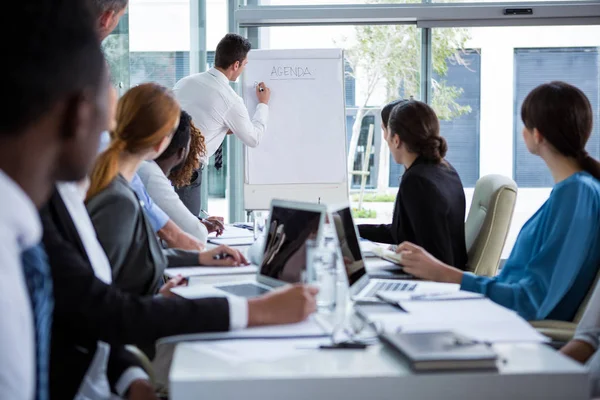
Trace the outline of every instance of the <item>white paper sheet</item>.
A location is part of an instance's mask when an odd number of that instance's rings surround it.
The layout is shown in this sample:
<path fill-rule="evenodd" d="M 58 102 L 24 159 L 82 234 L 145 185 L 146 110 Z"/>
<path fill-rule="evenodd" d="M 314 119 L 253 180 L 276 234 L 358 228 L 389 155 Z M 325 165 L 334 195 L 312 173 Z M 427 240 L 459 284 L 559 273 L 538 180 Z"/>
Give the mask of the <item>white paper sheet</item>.
<path fill-rule="evenodd" d="M 293 340 L 254 340 L 250 343 L 246 340 L 235 340 L 206 342 L 193 344 L 192 348 L 223 360 L 233 365 L 239 365 L 252 362 L 271 362 L 280 360 L 305 354 L 317 348 L 321 344 L 329 344 L 329 339 L 295 339 Z"/>
<path fill-rule="evenodd" d="M 164 271 L 165 275 L 171 278 L 180 275 L 184 277 L 206 276 L 225 275 L 255 274 L 259 268 L 255 265 L 248 265 L 250 266 L 230 267 L 213 267 L 209 266 L 195 267 L 187 267 L 169 268 Z"/>
<path fill-rule="evenodd" d="M 390 312 L 369 314 L 369 318 L 374 321 L 387 332 L 420 332 L 448 330 L 467 335 L 476 340 L 491 342 L 544 342 L 549 340 L 514 312 L 496 304 L 487 298 L 472 300 L 428 301 L 405 301 L 400 304 L 409 312 Z"/>
<path fill-rule="evenodd" d="M 379 294 L 386 298 L 384 299 L 397 302 L 411 300 L 413 297 L 420 298 L 419 296 L 432 295 L 430 296 L 437 295 L 440 297 L 444 295 L 449 298 L 460 293 L 466 293 L 459 291 L 460 285 L 456 284 L 422 281 L 415 281 L 417 286 L 413 291 L 407 292 L 380 291 Z M 471 296 L 469 292 L 464 296 Z M 476 297 L 480 298 L 483 296 L 479 295 Z"/>
<path fill-rule="evenodd" d="M 224 231 L 222 235 L 218 237 L 220 239 L 243 238 L 252 238 L 252 241 L 254 236 L 252 231 L 245 229 L 240 228 L 230 225 L 226 225 Z M 213 239 L 217 238 L 216 234 L 217 233 L 212 233 L 209 235 L 209 239 Z"/>
<path fill-rule="evenodd" d="M 324 184 L 345 182 L 347 178 L 344 140 L 346 135 L 345 126 L 343 57 L 341 49 L 299 49 L 295 50 L 253 50 L 248 55 L 249 63 L 245 70 L 243 82 L 243 95 L 247 109 L 253 113 L 258 102 L 255 92 L 255 82 L 265 82 L 272 90 L 269 106 L 269 119 L 266 131 L 258 147 L 246 149 L 246 182 L 253 185 L 301 184 Z M 283 151 L 290 148 L 294 151 Z"/>
<path fill-rule="evenodd" d="M 207 242 L 218 245 L 237 246 L 248 246 L 253 244 L 254 240 L 253 236 L 249 236 L 245 237 L 229 237 L 209 238 Z"/>
<path fill-rule="evenodd" d="M 160 343 L 169 343 L 187 341 L 245 339 L 278 338 L 324 338 L 330 335 L 331 329 L 328 325 L 317 321 L 317 316 L 311 316 L 305 321 L 299 323 L 282 325 L 254 327 L 233 331 L 185 335 L 175 336 L 161 340 Z"/>

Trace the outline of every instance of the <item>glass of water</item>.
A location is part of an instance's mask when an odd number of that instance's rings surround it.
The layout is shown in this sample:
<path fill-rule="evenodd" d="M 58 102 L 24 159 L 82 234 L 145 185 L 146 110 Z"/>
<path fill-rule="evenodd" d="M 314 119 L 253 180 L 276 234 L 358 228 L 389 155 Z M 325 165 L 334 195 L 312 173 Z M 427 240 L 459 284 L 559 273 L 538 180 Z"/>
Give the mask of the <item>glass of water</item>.
<path fill-rule="evenodd" d="M 314 240 L 308 240 L 306 244 L 306 264 L 305 283 L 319 287 L 319 293 L 317 296 L 317 307 L 319 311 L 332 312 L 336 309 L 337 291 L 337 253 L 333 245 L 320 243 Z"/>
<path fill-rule="evenodd" d="M 265 211 L 252 211 L 253 225 L 253 232 L 255 241 L 262 235 L 265 227 L 268 213 Z"/>

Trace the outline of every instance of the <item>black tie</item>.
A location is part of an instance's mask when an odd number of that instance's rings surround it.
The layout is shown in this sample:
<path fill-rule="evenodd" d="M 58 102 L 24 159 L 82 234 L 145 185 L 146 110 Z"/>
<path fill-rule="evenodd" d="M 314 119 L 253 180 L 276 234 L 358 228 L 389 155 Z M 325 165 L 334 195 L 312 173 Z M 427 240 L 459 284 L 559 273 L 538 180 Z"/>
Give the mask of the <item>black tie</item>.
<path fill-rule="evenodd" d="M 215 166 L 216 170 L 220 170 L 222 168 L 223 162 L 223 143 L 221 143 L 221 144 L 217 150 L 214 155 L 215 159 Z"/>

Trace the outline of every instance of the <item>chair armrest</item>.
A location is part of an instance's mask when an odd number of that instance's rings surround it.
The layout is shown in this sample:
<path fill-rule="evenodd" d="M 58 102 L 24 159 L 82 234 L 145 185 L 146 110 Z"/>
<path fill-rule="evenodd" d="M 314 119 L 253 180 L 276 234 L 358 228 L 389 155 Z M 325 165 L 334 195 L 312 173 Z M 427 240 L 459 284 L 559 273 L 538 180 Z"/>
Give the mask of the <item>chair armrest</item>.
<path fill-rule="evenodd" d="M 570 322 L 551 320 L 541 320 L 537 321 L 530 321 L 530 324 L 535 328 L 541 333 L 549 337 L 554 341 L 561 342 L 568 342 L 573 338 L 577 325 L 576 323 Z"/>
<path fill-rule="evenodd" d="M 126 350 L 133 354 L 140 362 L 142 367 L 149 377 L 150 383 L 154 386 L 156 381 L 155 376 L 153 368 L 152 363 L 146 355 L 145 353 L 135 346 L 131 345 L 125 345 Z"/>

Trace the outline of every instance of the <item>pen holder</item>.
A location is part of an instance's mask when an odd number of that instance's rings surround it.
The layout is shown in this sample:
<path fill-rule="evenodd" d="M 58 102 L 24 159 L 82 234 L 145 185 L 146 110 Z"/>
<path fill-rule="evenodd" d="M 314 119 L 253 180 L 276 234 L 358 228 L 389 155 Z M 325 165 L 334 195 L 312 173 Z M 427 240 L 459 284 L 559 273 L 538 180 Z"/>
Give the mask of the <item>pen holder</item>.
<path fill-rule="evenodd" d="M 319 291 L 317 298 L 317 305 L 319 312 L 326 312 L 330 313 L 334 311 L 336 307 L 337 297 L 337 253 L 333 246 L 322 244 L 314 240 L 308 240 L 306 244 L 306 265 L 305 282 L 318 287 Z"/>

